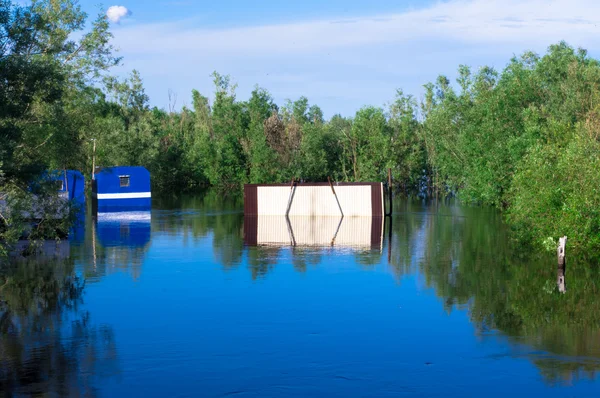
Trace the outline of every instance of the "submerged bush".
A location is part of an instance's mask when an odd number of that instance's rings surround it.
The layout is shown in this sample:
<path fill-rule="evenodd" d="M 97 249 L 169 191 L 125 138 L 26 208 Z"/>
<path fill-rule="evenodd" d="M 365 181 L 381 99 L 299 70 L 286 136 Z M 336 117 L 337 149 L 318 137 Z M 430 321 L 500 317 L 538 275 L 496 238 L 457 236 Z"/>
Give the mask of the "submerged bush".
<path fill-rule="evenodd" d="M 532 148 L 521 163 L 515 175 L 511 191 L 511 206 L 508 213 L 508 220 L 513 224 L 520 240 L 543 244 L 543 238 L 550 236 L 555 237 L 565 235 L 569 236 L 569 245 L 588 250 L 600 250 L 600 144 L 595 138 L 591 138 L 581 128 L 566 146 L 538 144 Z"/>

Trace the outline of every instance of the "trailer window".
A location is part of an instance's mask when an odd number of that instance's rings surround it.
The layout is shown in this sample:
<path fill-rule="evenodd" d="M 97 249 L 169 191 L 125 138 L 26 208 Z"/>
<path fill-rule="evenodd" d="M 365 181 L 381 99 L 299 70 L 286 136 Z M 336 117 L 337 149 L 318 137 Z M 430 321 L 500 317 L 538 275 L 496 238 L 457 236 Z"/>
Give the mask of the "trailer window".
<path fill-rule="evenodd" d="M 129 187 L 130 185 L 130 176 L 126 175 L 128 176 L 119 176 L 120 183 L 120 187 Z"/>
<path fill-rule="evenodd" d="M 64 182 L 61 180 L 57 180 L 56 183 L 56 187 L 58 191 L 60 191 L 64 190 Z"/>

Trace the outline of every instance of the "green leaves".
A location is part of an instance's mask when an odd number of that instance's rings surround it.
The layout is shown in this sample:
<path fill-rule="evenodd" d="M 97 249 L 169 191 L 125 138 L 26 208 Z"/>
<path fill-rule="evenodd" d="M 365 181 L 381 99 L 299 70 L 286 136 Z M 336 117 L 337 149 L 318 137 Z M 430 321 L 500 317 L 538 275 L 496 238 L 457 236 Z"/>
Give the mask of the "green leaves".
<path fill-rule="evenodd" d="M 97 165 L 138 164 L 151 169 L 155 188 L 185 190 L 208 184 L 227 190 L 237 190 L 245 183 L 272 183 L 298 178 L 310 181 L 342 180 L 347 181 L 384 181 L 391 167 L 397 192 L 437 195 L 457 195 L 466 201 L 506 208 L 509 221 L 521 239 L 536 242 L 561 234 L 573 235 L 572 244 L 590 248 L 600 244 L 599 183 L 595 173 L 600 151 L 600 64 L 583 50 L 576 50 L 562 42 L 550 47 L 543 57 L 530 52 L 513 58 L 501 72 L 487 66 L 473 72 L 467 65 L 459 66 L 456 86 L 445 75 L 424 86 L 425 92 L 421 102 L 399 90 L 388 108 L 364 106 L 352 117 L 334 116 L 326 121 L 322 110 L 303 96 L 278 108 L 269 92 L 257 86 L 246 101 L 238 99 L 232 77 L 213 72 L 214 91 L 211 97 L 192 91 L 193 107 L 175 111 L 173 102 L 168 111 L 150 108 L 140 74 L 135 70 L 124 81 L 107 75 L 107 71 L 119 62 L 111 43 L 112 36 L 104 12 L 86 26 L 87 17 L 75 0 L 35 0 L 27 7 L 0 0 L 0 193 L 8 185 L 22 189 L 48 168 L 72 168 L 91 171 L 92 141 L 96 143 Z"/>
<path fill-rule="evenodd" d="M 433 171 L 452 192 L 457 192 L 464 200 L 487 204 L 507 209 L 508 218 L 520 239 L 540 245 L 548 236 L 573 235 L 572 245 L 588 247 L 598 240 L 597 187 L 600 182 L 592 171 L 597 168 L 600 151 L 598 144 L 596 105 L 600 99 L 600 68 L 597 61 L 589 58 L 584 51 L 577 51 L 562 42 L 550 47 L 547 54 L 541 57 L 529 52 L 518 58 L 514 58 L 500 74 L 489 68 L 483 67 L 473 77 L 467 67 L 460 66 L 458 81 L 462 94 L 456 95 L 449 86 L 446 78 L 440 76 L 436 83 L 426 86 L 427 92 L 422 108 L 426 112 L 423 125 L 429 163 Z"/>
<path fill-rule="evenodd" d="M 118 58 L 114 57 L 110 34 L 104 13 L 93 23 L 89 31 L 84 32 L 87 16 L 75 0 L 34 0 L 28 6 L 0 0 L 0 143 L 0 161 L 3 179 L 0 183 L 0 190 L 6 197 L 10 207 L 1 210 L 11 219 L 0 228 L 0 240 L 4 246 L 19 237 L 29 225 L 21 214 L 38 214 L 36 226 L 29 233 L 31 240 L 54 238 L 63 234 L 71 220 L 67 215 L 56 216 L 56 191 L 50 188 L 33 196 L 27 189 L 48 169 L 79 168 L 86 163 L 88 132 L 92 131 L 103 104 L 103 98 L 91 95 L 95 90 L 87 85 L 118 62 Z"/>

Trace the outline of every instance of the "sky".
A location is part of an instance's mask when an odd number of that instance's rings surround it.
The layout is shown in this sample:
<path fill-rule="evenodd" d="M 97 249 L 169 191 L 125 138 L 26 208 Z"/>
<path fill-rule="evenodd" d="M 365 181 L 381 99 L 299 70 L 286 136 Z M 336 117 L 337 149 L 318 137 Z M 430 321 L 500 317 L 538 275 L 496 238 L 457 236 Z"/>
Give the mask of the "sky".
<path fill-rule="evenodd" d="M 397 89 L 421 99 L 424 85 L 442 74 L 454 80 L 459 64 L 470 65 L 473 71 L 485 65 L 501 70 L 511 58 L 529 49 L 542 55 L 549 45 L 564 40 L 573 46 L 586 48 L 593 57 L 600 53 L 600 2 L 593 0 L 448 0 L 444 1 L 410 0 L 255 1 L 233 0 L 212 1 L 168 0 L 160 1 L 121 0 L 113 4 L 106 4 L 116 46 L 124 62 L 115 72 L 124 77 L 134 68 L 140 72 L 152 105 L 165 108 L 191 106 L 191 90 L 196 89 L 210 98 L 213 92 L 212 71 L 228 74 L 237 85 L 237 99 L 246 100 L 256 85 L 268 89 L 278 105 L 305 95 L 311 104 L 319 105 L 327 118 L 338 113 L 349 117 L 365 105 L 384 106 L 393 100 Z M 82 0 L 80 4 L 91 15 L 98 13 L 97 1 Z"/>

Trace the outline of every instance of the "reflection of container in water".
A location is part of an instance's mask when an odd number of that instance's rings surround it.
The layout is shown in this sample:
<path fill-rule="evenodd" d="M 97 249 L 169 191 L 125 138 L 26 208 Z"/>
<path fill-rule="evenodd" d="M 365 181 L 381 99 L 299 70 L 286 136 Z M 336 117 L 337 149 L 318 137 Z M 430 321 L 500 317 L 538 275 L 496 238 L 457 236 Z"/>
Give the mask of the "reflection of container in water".
<path fill-rule="evenodd" d="M 260 245 L 265 245 L 284 246 L 282 245 L 323 247 L 332 246 L 366 249 L 375 248 L 380 249 L 383 241 L 383 217 L 315 217 L 293 216 L 289 217 L 281 216 L 244 217 L 244 239 L 246 244 L 251 246 Z"/>
<path fill-rule="evenodd" d="M 103 213 L 98 214 L 96 233 L 100 244 L 105 247 L 125 246 L 130 247 L 142 247 L 146 245 L 150 242 L 151 232 L 151 213 L 148 211 L 139 211 L 137 212 L 125 212 Z"/>
<path fill-rule="evenodd" d="M 150 173 L 144 167 L 138 166 L 120 166 L 103 168 L 96 171 L 92 185 L 93 208 L 94 212 L 117 212 L 141 210 L 149 210 L 151 205 Z"/>

